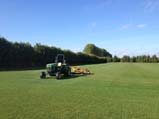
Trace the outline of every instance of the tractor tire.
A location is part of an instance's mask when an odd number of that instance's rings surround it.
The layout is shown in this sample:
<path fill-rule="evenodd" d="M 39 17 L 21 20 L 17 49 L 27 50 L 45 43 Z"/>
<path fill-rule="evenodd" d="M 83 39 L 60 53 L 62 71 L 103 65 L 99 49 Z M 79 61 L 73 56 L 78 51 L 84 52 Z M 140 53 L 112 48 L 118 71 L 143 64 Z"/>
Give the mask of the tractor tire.
<path fill-rule="evenodd" d="M 71 73 L 71 69 L 67 69 L 69 70 L 63 75 L 67 77 L 68 77 L 72 75 Z"/>
<path fill-rule="evenodd" d="M 69 69 L 67 75 L 70 76 L 72 75 L 71 70 L 72 69 Z"/>
<path fill-rule="evenodd" d="M 56 78 L 57 80 L 61 79 L 61 75 L 58 71 L 56 74 Z"/>
<path fill-rule="evenodd" d="M 46 73 L 45 72 L 41 72 L 40 74 L 40 78 L 43 79 L 47 78 L 46 77 Z"/>

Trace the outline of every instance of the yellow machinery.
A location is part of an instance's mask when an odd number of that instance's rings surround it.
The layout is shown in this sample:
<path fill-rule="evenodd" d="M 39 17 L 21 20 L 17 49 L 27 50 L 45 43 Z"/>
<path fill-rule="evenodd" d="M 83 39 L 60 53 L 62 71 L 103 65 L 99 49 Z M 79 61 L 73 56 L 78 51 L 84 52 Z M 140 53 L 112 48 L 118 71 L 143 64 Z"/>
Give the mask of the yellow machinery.
<path fill-rule="evenodd" d="M 71 68 L 71 73 L 76 74 L 91 74 L 91 72 L 87 69 L 82 69 L 81 67 L 77 66 L 73 66 L 69 67 Z"/>

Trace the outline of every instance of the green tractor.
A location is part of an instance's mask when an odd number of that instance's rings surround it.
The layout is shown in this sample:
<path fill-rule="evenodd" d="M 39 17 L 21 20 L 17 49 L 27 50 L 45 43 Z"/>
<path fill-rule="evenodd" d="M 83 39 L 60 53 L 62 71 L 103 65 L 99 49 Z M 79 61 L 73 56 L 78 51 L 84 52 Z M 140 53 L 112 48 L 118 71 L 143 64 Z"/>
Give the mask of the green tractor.
<path fill-rule="evenodd" d="M 63 75 L 64 76 L 67 77 L 71 76 L 71 70 L 70 66 L 66 63 L 65 58 L 63 54 L 58 54 L 55 59 L 55 63 L 50 63 L 46 65 L 47 73 L 43 72 L 41 72 L 40 77 L 41 78 L 43 79 L 46 78 L 46 75 L 52 76 L 56 76 L 56 79 L 61 79 Z"/>

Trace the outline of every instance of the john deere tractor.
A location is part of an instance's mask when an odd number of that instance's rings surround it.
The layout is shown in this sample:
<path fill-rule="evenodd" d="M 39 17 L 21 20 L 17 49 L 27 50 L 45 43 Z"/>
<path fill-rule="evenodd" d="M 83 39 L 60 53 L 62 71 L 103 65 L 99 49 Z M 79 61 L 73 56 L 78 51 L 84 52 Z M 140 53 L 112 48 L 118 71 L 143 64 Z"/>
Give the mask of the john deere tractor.
<path fill-rule="evenodd" d="M 66 77 L 71 76 L 71 69 L 69 65 L 65 62 L 65 58 L 63 54 L 58 54 L 55 59 L 55 63 L 50 63 L 46 65 L 47 73 L 43 72 L 41 72 L 40 77 L 41 78 L 46 78 L 46 75 L 52 76 L 56 76 L 56 79 L 61 79 L 63 75 L 64 76 Z"/>

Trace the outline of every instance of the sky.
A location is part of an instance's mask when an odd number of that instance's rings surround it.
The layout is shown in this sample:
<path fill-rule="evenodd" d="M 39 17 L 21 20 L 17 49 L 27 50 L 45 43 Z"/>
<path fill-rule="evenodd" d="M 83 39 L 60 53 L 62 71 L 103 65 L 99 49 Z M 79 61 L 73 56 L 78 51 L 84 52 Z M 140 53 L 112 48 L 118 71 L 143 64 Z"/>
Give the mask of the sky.
<path fill-rule="evenodd" d="M 89 43 L 92 43 L 99 47 L 104 48 L 112 54 L 117 56 L 130 55 L 130 56 L 148 54 L 150 55 L 155 54 L 159 55 L 159 0 L 0 0 L 0 36 L 4 37 L 10 41 L 27 42 L 31 43 L 33 46 L 37 43 L 45 44 L 46 45 L 59 47 L 63 49 L 68 49 L 77 52 L 82 51 L 85 45 Z"/>

